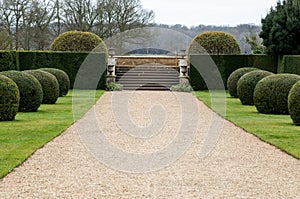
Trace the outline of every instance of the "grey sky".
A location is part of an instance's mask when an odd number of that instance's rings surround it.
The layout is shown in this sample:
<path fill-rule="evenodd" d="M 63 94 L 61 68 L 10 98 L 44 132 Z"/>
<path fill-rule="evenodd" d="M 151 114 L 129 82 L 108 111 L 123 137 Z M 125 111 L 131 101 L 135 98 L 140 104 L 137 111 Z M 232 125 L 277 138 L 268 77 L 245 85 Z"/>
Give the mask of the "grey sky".
<path fill-rule="evenodd" d="M 196 26 L 200 24 L 211 25 L 227 25 L 234 26 L 240 24 L 249 24 L 247 23 L 261 24 L 261 18 L 265 17 L 270 8 L 276 4 L 278 0 L 141 0 L 143 8 L 150 10 L 154 10 L 156 14 L 155 22 L 158 23 L 174 25 L 175 24 L 183 24 L 188 26 Z"/>

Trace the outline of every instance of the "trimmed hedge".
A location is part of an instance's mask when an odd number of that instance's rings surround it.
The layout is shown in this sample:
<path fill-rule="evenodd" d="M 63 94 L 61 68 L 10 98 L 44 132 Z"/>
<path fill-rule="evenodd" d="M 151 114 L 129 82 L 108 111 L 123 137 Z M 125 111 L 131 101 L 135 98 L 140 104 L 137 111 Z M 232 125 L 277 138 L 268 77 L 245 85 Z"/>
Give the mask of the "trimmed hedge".
<path fill-rule="evenodd" d="M 279 64 L 278 71 L 280 73 L 287 73 L 296 74 L 300 75 L 300 56 L 298 55 L 286 55 L 288 56 L 283 56 L 282 64 L 280 66 Z"/>
<path fill-rule="evenodd" d="M 252 71 L 242 76 L 239 80 L 237 86 L 237 90 L 238 96 L 240 100 L 243 105 L 254 105 L 253 98 L 254 89 L 259 81 L 268 76 L 274 74 L 272 73 L 267 71 L 259 70 L 254 70 L 256 71 Z"/>
<path fill-rule="evenodd" d="M 67 74 L 63 71 L 59 69 L 51 68 L 43 68 L 39 69 L 50 73 L 55 76 L 58 81 L 59 85 L 59 91 L 60 89 L 59 96 L 61 97 L 67 95 L 68 92 L 70 88 L 70 80 Z"/>
<path fill-rule="evenodd" d="M 191 55 L 190 58 L 190 64 L 191 64 L 189 72 L 190 80 L 190 84 L 195 91 L 200 90 L 204 90 L 208 89 L 208 86 L 212 89 L 224 89 L 224 77 L 226 72 L 225 68 L 221 68 L 218 66 L 218 62 L 222 60 L 220 56 L 200 55 Z M 218 77 L 220 77 L 220 74 L 223 81 L 223 82 L 220 82 Z M 208 82 L 210 85 L 207 85 Z M 205 78 L 206 80 L 207 82 L 205 82 Z"/>
<path fill-rule="evenodd" d="M 0 75 L 0 121 L 10 121 L 14 120 L 18 110 L 20 98 L 18 87 L 14 81 L 7 77 L 2 75 Z"/>
<path fill-rule="evenodd" d="M 2 75 L 4 75 L 11 79 L 17 84 L 20 94 L 20 99 L 19 112 L 36 112 L 40 106 L 42 102 L 43 98 L 43 94 L 42 87 L 38 80 L 33 76 L 23 72 L 17 71 L 6 71 L 0 73 Z"/>
<path fill-rule="evenodd" d="M 294 123 L 295 124 L 298 126 L 300 126 L 300 91 L 300 81 L 298 81 L 292 88 L 289 93 L 288 100 L 288 107 L 290 116 Z"/>
<path fill-rule="evenodd" d="M 277 56 L 261 55 L 190 55 L 190 61 L 191 65 L 189 73 L 190 77 L 190 83 L 194 90 L 206 90 L 207 88 L 206 84 L 200 74 L 192 64 L 199 64 L 207 69 L 201 62 L 204 58 L 201 57 L 210 56 L 217 66 L 220 73 L 222 77 L 224 85 L 227 86 L 227 81 L 231 73 L 238 69 L 242 67 L 253 67 L 269 71 L 276 73 L 277 69 Z"/>
<path fill-rule="evenodd" d="M 300 82 L 300 76 L 293 74 L 277 74 L 275 75 L 271 75 L 259 81 L 255 88 L 254 93 L 254 103 L 258 111 L 258 112 L 266 114 L 288 114 L 288 98 L 289 92 L 295 83 Z"/>
<path fill-rule="evenodd" d="M 79 70 L 82 67 L 83 63 L 86 63 L 86 58 L 91 56 L 96 58 L 93 63 L 92 63 L 94 67 L 104 70 L 103 74 L 98 74 L 96 75 L 101 76 L 101 80 L 99 82 L 98 89 L 106 89 L 106 80 L 105 82 L 106 74 L 106 55 L 103 53 L 94 53 L 96 52 L 91 53 L 71 52 L 61 52 L 39 51 L 18 51 L 17 54 L 19 58 L 20 70 L 29 70 L 43 68 L 56 68 L 62 70 L 68 74 L 70 81 L 70 88 L 73 88 L 76 77 Z"/>
<path fill-rule="evenodd" d="M 8 53 L 14 58 L 10 57 L 4 65 L 0 66 L 0 71 L 13 70 L 29 70 L 41 68 L 56 68 L 62 70 L 67 73 L 70 79 L 70 87 L 73 88 L 76 76 L 80 67 L 88 55 L 93 54 L 100 57 L 95 65 L 96 65 L 106 71 L 106 55 L 102 53 L 65 52 L 37 51 L 0 51 L 0 57 Z M 225 87 L 227 84 L 227 80 L 230 74 L 237 69 L 243 66 L 254 67 L 273 72 L 277 72 L 277 60 L 276 56 L 262 55 L 210 55 L 216 64 L 221 74 Z M 198 71 L 191 65 L 190 72 L 190 77 L 191 84 L 194 90 L 200 90 L 207 89 L 206 85 Z M 98 87 L 98 89 L 106 89 L 106 84 L 105 80 L 106 76 L 106 72 L 104 72 L 101 77 Z M 204 56 L 208 56 L 206 55 L 191 55 L 191 57 Z"/>
<path fill-rule="evenodd" d="M 88 55 L 88 53 L 81 53 L 73 52 L 75 53 L 63 52 L 54 52 L 46 51 L 42 52 L 34 51 L 18 51 L 17 54 L 19 58 L 20 70 L 32 70 L 42 68 L 56 68 L 62 70 L 67 73 L 70 79 L 70 84 L 72 89 L 78 71 L 81 65 L 84 61 L 85 59 Z"/>
<path fill-rule="evenodd" d="M 246 55 L 247 57 L 248 62 L 247 66 L 258 68 L 262 70 L 268 71 L 273 73 L 277 73 L 278 57 L 273 55 Z"/>
<path fill-rule="evenodd" d="M 256 70 L 258 70 L 257 68 L 245 67 L 244 68 L 240 68 L 234 71 L 229 77 L 227 82 L 227 86 L 230 94 L 232 97 L 238 97 L 237 86 L 238 82 L 241 77 L 249 72 Z"/>
<path fill-rule="evenodd" d="M 15 59 L 16 52 L 14 51 L 0 51 L 0 73 L 1 71 L 14 70 L 18 70 L 18 68 L 17 68 L 15 63 L 16 57 Z"/>
<path fill-rule="evenodd" d="M 59 84 L 55 76 L 47 72 L 39 70 L 29 70 L 24 72 L 34 76 L 40 83 L 42 87 L 43 93 L 43 99 L 42 104 L 55 104 L 59 96 Z"/>

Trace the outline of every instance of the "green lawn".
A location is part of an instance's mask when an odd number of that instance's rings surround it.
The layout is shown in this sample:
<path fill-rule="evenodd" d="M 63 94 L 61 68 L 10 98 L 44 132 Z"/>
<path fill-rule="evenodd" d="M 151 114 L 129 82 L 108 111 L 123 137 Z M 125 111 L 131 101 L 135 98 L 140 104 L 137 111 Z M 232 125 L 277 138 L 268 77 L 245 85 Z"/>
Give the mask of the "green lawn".
<path fill-rule="evenodd" d="M 291 155 L 299 159 L 300 157 L 300 127 L 294 125 L 289 115 L 267 115 L 258 113 L 255 106 L 243 106 L 239 99 L 231 98 L 227 92 L 226 94 L 226 99 L 227 109 L 225 117 L 228 120 L 234 123 L 238 126 L 255 135 L 262 140 L 267 142 L 277 147 Z M 210 107 L 211 103 L 211 99 L 209 91 L 199 91 L 195 93 L 196 97 L 202 101 Z"/>
<path fill-rule="evenodd" d="M 70 91 L 68 95 L 59 99 L 55 105 L 41 105 L 37 113 L 18 113 L 15 121 L 9 122 L 0 122 L 0 179 L 14 168 L 19 165 L 31 155 L 31 154 L 51 140 L 59 135 L 74 122 L 72 108 L 72 101 L 77 100 L 77 102 L 82 102 L 86 101 L 85 93 L 94 94 L 93 91 L 76 91 L 76 97 L 72 98 L 73 91 Z M 89 98 L 89 102 L 82 105 L 78 105 L 76 108 L 76 119 L 80 118 L 105 91 L 96 91 L 96 96 L 92 95 L 93 99 Z"/>

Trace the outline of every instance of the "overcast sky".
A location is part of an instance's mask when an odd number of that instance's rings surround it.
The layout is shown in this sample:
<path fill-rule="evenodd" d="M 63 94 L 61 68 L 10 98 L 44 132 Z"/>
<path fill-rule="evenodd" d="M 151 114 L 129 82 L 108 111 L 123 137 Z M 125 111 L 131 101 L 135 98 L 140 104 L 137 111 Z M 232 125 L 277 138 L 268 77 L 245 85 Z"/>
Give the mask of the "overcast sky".
<path fill-rule="evenodd" d="M 275 5 L 278 0 L 141 0 L 144 9 L 152 10 L 156 13 L 155 22 L 157 23 L 173 25 L 176 24 L 183 24 L 189 27 L 192 26 L 196 26 L 200 24 L 209 25 L 227 25 L 234 26 L 240 24 L 244 24 L 253 23 L 257 25 L 261 24 L 261 18 L 265 17 L 270 8 Z"/>

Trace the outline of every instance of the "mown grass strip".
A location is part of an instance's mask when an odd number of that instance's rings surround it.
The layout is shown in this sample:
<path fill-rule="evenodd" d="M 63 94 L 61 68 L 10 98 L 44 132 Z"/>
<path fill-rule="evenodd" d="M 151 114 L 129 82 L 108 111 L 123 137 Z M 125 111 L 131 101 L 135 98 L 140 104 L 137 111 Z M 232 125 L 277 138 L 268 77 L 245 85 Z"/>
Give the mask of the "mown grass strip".
<path fill-rule="evenodd" d="M 72 108 L 72 95 L 73 91 L 70 91 L 68 95 L 59 99 L 55 105 L 42 105 L 36 113 L 18 113 L 15 121 L 9 122 L 0 122 L 0 178 L 2 178 L 28 158 L 33 153 L 51 140 L 59 135 L 73 123 L 74 123 Z M 90 103 L 87 108 L 86 104 L 82 106 L 80 112 L 81 116 L 91 107 Z M 95 103 L 105 91 L 96 90 Z M 77 97 L 83 97 L 81 95 Z"/>
<path fill-rule="evenodd" d="M 261 114 L 257 112 L 255 106 L 243 106 L 239 99 L 233 98 L 227 93 L 226 99 L 227 109 L 227 113 L 224 117 L 238 126 L 244 129 L 248 132 L 253 134 L 262 140 L 275 146 L 298 159 L 300 158 L 300 127 L 294 125 L 289 115 L 271 115 Z M 198 91 L 194 93 L 197 98 L 205 103 L 209 107 L 211 107 L 211 99 L 209 91 Z"/>

